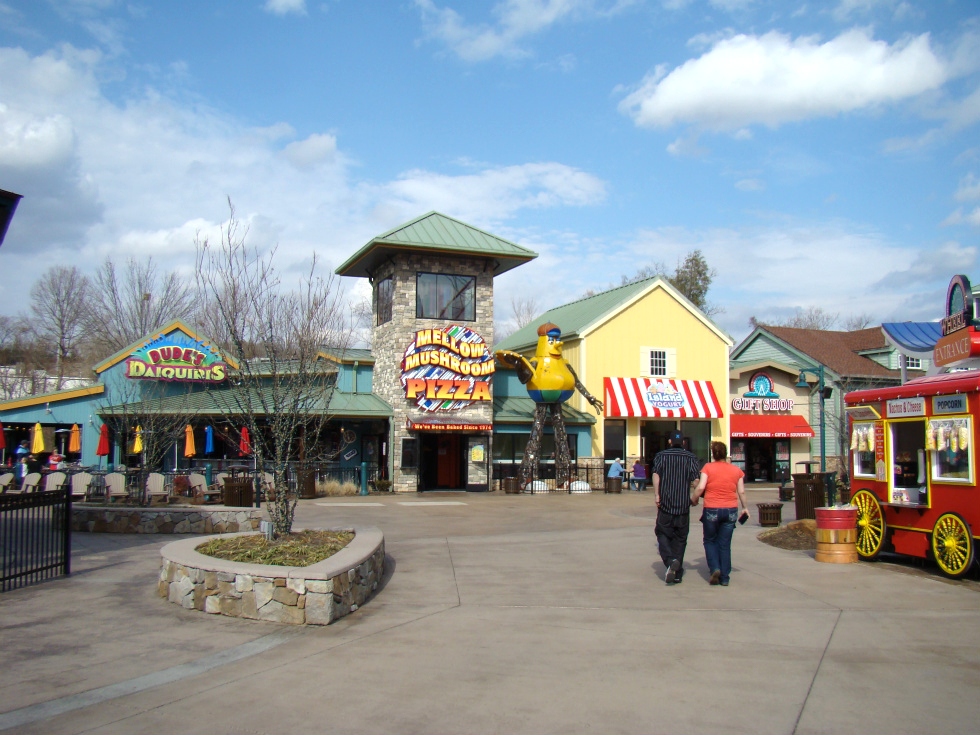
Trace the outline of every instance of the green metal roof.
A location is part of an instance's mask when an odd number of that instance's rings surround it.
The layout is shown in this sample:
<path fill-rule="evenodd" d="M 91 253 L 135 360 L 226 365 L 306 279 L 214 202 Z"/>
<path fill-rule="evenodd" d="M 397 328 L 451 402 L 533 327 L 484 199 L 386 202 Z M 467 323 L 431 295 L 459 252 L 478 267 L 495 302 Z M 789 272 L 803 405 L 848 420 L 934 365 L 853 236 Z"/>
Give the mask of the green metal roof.
<path fill-rule="evenodd" d="M 537 330 L 538 326 L 547 322 L 552 322 L 560 327 L 564 341 L 581 337 L 588 327 L 620 308 L 661 279 L 657 277 L 652 277 L 574 301 L 550 310 L 521 329 L 508 336 L 495 346 L 494 350 L 501 349 L 519 351 L 536 345 L 538 339 Z"/>
<path fill-rule="evenodd" d="M 189 416 L 221 416 L 234 412 L 237 405 L 234 394 L 238 388 L 225 388 L 216 390 L 205 390 L 138 403 L 124 404 L 97 409 L 100 415 L 169 414 L 185 414 Z M 341 417 L 383 418 L 392 416 L 393 411 L 389 405 L 374 394 L 359 393 L 355 394 L 332 391 L 327 406 L 314 407 L 313 412 L 323 412 Z M 255 406 L 262 406 L 262 398 L 256 391 L 250 403 Z M 268 398 L 265 405 L 271 405 L 272 401 Z M 271 392 L 271 388 L 266 388 L 265 392 Z"/>
<path fill-rule="evenodd" d="M 357 362 L 363 364 L 373 364 L 375 361 L 372 350 L 360 348 L 346 348 L 324 347 L 322 351 L 327 357 L 339 363 L 350 363 Z"/>
<path fill-rule="evenodd" d="M 334 271 L 340 276 L 368 277 L 386 260 L 392 255 L 401 252 L 427 252 L 474 256 L 492 259 L 495 263 L 493 275 L 498 275 L 537 257 L 537 253 L 450 217 L 433 211 L 374 238 Z"/>
<path fill-rule="evenodd" d="M 494 396 L 494 411 L 493 422 L 498 423 L 532 423 L 534 419 L 535 403 L 530 397 L 502 396 Z M 562 404 L 562 413 L 567 424 L 596 424 L 596 419 L 593 415 L 582 412 L 572 408 L 566 404 Z"/>

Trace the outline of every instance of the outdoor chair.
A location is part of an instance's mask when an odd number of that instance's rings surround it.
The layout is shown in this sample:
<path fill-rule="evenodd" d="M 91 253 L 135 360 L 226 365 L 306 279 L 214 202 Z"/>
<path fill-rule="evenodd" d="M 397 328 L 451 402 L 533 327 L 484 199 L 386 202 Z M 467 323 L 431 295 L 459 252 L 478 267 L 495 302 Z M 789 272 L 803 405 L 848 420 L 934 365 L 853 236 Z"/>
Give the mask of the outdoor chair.
<path fill-rule="evenodd" d="M 205 476 L 198 473 L 191 473 L 189 476 L 189 487 L 193 498 L 207 504 L 220 502 L 222 493 L 220 489 L 215 489 L 215 486 L 208 487 Z"/>
<path fill-rule="evenodd" d="M 37 472 L 27 474 L 21 487 L 21 492 L 26 493 L 37 491 L 41 478 L 41 474 Z"/>
<path fill-rule="evenodd" d="M 0 475 L 0 494 L 6 493 L 12 486 L 14 478 L 14 473 L 8 472 Z"/>
<path fill-rule="evenodd" d="M 114 502 L 118 499 L 127 499 L 129 495 L 126 485 L 126 478 L 123 474 L 116 472 L 106 474 L 105 479 L 106 497 L 110 502 Z"/>
<path fill-rule="evenodd" d="M 70 479 L 72 500 L 75 501 L 84 501 L 87 497 L 89 486 L 92 480 L 92 475 L 87 472 L 79 472 L 72 475 Z"/>
<path fill-rule="evenodd" d="M 165 504 L 169 502 L 170 493 L 169 489 L 166 485 L 166 479 L 163 474 L 154 472 L 148 475 L 146 481 L 146 492 L 148 501 L 152 505 L 156 499 Z"/>
<path fill-rule="evenodd" d="M 260 485 L 261 497 L 266 500 L 274 500 L 275 496 L 274 477 L 273 473 L 265 472 L 261 474 Z"/>
<path fill-rule="evenodd" d="M 43 482 L 43 491 L 47 492 L 59 490 L 63 487 L 67 479 L 66 473 L 62 472 L 52 472 L 45 476 Z"/>

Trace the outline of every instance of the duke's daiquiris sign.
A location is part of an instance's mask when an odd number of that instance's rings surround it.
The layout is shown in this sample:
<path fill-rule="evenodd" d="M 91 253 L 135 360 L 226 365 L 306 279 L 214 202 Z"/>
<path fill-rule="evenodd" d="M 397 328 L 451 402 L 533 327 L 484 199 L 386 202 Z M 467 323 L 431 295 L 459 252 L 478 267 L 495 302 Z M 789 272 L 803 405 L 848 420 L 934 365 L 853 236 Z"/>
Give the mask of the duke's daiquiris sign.
<path fill-rule="evenodd" d="M 227 376 L 227 364 L 221 360 L 219 356 L 201 343 L 180 343 L 178 334 L 159 338 L 136 350 L 126 361 L 126 377 L 131 379 L 203 382 L 222 382 Z"/>
<path fill-rule="evenodd" d="M 446 411 L 460 409 L 478 401 L 492 401 L 489 381 L 482 379 L 493 374 L 495 367 L 494 360 L 481 336 L 469 328 L 459 325 L 451 325 L 443 330 L 435 329 L 419 330 L 405 352 L 402 362 L 401 382 L 406 392 L 406 398 L 415 401 L 417 406 L 425 411 Z"/>

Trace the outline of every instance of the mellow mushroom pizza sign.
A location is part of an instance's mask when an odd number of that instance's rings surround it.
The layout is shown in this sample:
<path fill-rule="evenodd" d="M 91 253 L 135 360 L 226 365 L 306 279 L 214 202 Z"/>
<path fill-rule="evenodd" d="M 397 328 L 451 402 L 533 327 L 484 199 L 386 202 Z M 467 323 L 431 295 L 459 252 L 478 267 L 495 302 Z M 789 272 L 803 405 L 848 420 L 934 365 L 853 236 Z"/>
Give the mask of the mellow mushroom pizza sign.
<path fill-rule="evenodd" d="M 402 362 L 401 382 L 408 400 L 414 401 L 418 407 L 427 412 L 459 410 L 476 402 L 492 401 L 489 378 L 495 370 L 494 359 L 481 335 L 462 325 L 451 325 L 442 330 L 438 329 L 419 330 L 405 351 Z"/>

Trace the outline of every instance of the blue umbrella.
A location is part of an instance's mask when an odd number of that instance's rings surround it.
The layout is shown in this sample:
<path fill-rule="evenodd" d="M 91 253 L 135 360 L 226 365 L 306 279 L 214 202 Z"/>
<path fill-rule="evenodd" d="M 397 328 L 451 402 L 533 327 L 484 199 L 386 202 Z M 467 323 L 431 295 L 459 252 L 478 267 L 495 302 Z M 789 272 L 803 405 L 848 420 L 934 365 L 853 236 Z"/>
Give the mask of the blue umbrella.
<path fill-rule="evenodd" d="M 205 453 L 208 454 L 212 453 L 214 449 L 213 428 L 210 426 L 205 427 Z"/>

